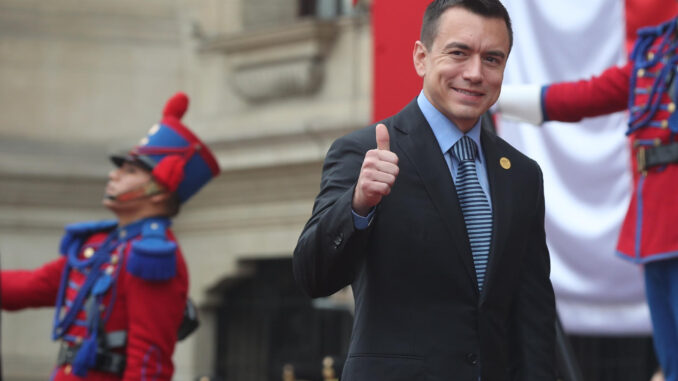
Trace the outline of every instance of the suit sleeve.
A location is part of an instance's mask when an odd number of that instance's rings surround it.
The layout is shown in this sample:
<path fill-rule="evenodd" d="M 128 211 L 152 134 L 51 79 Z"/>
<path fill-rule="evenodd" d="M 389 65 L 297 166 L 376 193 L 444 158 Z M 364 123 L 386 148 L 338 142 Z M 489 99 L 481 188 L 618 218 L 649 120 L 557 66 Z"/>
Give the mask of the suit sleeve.
<path fill-rule="evenodd" d="M 517 379 L 528 381 L 536 381 L 555 380 L 554 368 L 555 364 L 555 328 L 556 316 L 554 292 L 549 278 L 550 272 L 550 262 L 548 249 L 546 243 L 544 225 L 544 210 L 543 179 L 539 169 L 538 188 L 535 207 L 536 212 L 531 222 L 531 230 L 521 266 L 521 281 L 514 307 L 513 323 L 516 349 L 515 353 L 518 357 L 518 371 L 521 376 Z"/>
<path fill-rule="evenodd" d="M 0 286 L 2 309 L 9 310 L 16 310 L 33 307 L 47 307 L 55 305 L 57 295 L 66 259 L 64 256 L 58 259 L 50 262 L 35 270 L 12 270 L 2 271 L 0 278 Z"/>
<path fill-rule="evenodd" d="M 351 206 L 353 194 L 365 154 L 371 147 L 361 143 L 356 134 L 352 134 L 335 141 L 328 152 L 323 167 L 320 191 L 315 201 L 311 217 L 303 229 L 294 252 L 293 265 L 295 278 L 300 287 L 311 297 L 317 297 L 330 295 L 351 283 L 357 266 L 363 256 L 366 239 L 371 229 L 355 230 Z"/>
<path fill-rule="evenodd" d="M 186 266 L 182 256 L 177 251 L 177 263 L 178 267 L 177 276 L 167 281 L 149 281 L 126 273 L 125 281 L 128 315 L 127 363 L 123 377 L 124 381 L 152 380 L 165 381 L 171 381 L 174 369 L 172 361 L 172 357 L 176 342 L 178 329 L 183 317 L 183 313 L 186 303 L 188 284 Z"/>
<path fill-rule="evenodd" d="M 542 91 L 542 108 L 544 121 L 552 121 L 575 122 L 579 121 L 583 118 L 599 116 L 625 110 L 628 106 L 630 80 L 630 75 L 633 63 L 629 62 L 624 66 L 618 66 L 610 67 L 598 76 L 585 80 L 557 83 L 544 87 Z"/>

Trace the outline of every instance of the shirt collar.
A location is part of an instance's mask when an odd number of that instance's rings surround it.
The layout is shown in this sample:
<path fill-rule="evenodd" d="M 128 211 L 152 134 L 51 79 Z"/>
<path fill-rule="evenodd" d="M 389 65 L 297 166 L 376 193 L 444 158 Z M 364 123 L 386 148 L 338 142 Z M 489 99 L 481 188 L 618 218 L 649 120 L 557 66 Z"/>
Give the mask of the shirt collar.
<path fill-rule="evenodd" d="M 425 118 L 429 124 L 439 145 L 441 150 L 444 154 L 448 152 L 457 141 L 464 135 L 455 124 L 448 119 L 437 109 L 429 101 L 422 90 L 417 98 L 417 102 Z M 465 134 L 476 143 L 478 150 L 478 157 L 481 163 L 485 160 L 480 140 L 481 124 L 480 117 L 471 130 Z"/>

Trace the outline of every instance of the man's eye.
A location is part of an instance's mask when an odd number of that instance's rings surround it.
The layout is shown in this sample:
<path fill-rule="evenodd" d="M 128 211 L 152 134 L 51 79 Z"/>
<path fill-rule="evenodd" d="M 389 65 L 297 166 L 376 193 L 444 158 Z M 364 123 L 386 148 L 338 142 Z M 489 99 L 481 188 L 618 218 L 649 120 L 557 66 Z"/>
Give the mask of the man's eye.
<path fill-rule="evenodd" d="M 126 173 L 131 174 L 133 174 L 137 172 L 137 168 L 135 166 L 131 165 L 125 165 L 123 169 Z"/>

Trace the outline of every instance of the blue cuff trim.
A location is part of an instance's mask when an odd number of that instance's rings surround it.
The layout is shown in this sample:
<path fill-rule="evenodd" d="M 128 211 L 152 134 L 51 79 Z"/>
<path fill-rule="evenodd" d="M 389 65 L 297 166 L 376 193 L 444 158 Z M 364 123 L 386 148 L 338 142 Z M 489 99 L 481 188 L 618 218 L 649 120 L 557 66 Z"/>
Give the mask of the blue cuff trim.
<path fill-rule="evenodd" d="M 541 87 L 541 93 L 540 98 L 541 96 L 540 102 L 542 117 L 542 122 L 550 121 L 551 120 L 548 115 L 546 111 L 546 104 L 545 102 L 546 98 L 546 94 L 549 87 L 550 86 L 546 85 Z"/>

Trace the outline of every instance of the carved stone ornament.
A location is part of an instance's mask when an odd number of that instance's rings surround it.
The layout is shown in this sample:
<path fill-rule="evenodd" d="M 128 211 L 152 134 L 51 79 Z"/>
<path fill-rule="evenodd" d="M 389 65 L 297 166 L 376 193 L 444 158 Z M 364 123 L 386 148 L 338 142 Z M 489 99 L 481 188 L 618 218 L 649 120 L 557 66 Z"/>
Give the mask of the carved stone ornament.
<path fill-rule="evenodd" d="M 312 94 L 322 86 L 324 75 L 324 60 L 330 49 L 337 33 L 337 27 L 333 21 L 303 20 L 294 24 L 267 29 L 249 31 L 236 35 L 219 36 L 204 41 L 199 49 L 203 52 L 219 52 L 226 55 L 231 68 L 230 83 L 235 93 L 247 101 L 253 103 L 267 101 L 273 99 Z"/>

